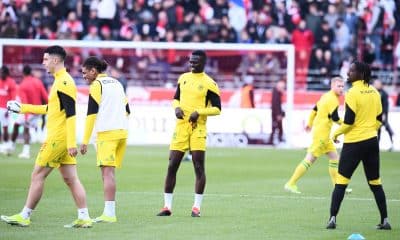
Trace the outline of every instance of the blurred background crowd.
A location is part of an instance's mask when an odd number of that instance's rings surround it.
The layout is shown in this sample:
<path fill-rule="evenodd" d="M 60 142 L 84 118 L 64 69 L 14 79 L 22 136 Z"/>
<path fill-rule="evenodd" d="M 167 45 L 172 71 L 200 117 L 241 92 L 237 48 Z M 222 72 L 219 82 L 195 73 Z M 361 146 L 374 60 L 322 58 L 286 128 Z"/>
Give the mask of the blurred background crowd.
<path fill-rule="evenodd" d="M 400 1 L 388 0 L 227 0 L 64 0 L 3 0 L 0 4 L 0 38 L 49 39 L 68 39 L 88 41 L 114 40 L 119 41 L 180 42 L 251 43 L 273 44 L 292 43 L 295 47 L 296 84 L 298 89 L 327 89 L 329 85 L 327 80 L 334 75 L 344 74 L 351 61 L 357 58 L 371 64 L 374 70 L 374 75 L 388 85 L 395 86 L 400 85 L 398 74 L 400 67 Z M 135 52 L 131 54 L 122 55 L 113 53 L 95 52 L 96 55 L 104 54 L 115 68 L 116 74 L 121 74 L 128 80 L 138 80 L 140 85 L 158 85 L 161 81 L 167 83 L 176 81 L 175 75 L 169 80 L 166 71 L 182 72 L 186 60 L 171 56 L 171 52 Z M 208 68 L 211 75 L 226 71 L 237 72 L 236 76 L 253 75 L 255 88 L 267 88 L 274 86 L 267 83 L 279 80 L 285 77 L 286 59 L 285 55 L 259 53 L 255 52 L 233 60 L 221 70 L 220 59 L 211 59 Z M 72 64 L 78 67 L 84 57 L 94 52 L 83 52 L 73 56 Z M 236 79 L 223 79 L 221 86 L 230 87 L 229 83 Z"/>

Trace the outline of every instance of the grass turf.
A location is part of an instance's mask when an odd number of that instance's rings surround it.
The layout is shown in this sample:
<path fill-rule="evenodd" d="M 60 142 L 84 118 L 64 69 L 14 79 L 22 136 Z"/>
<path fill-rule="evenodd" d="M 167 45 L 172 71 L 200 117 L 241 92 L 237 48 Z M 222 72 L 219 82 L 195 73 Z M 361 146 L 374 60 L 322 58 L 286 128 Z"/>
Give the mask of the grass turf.
<path fill-rule="evenodd" d="M 122 170 L 117 170 L 117 210 L 118 222 L 114 224 L 96 224 L 90 229 L 64 229 L 63 225 L 75 219 L 77 214 L 70 194 L 56 169 L 47 179 L 43 196 L 31 219 L 32 223 L 28 228 L 15 227 L 0 222 L 0 239 L 150 239 L 299 239 L 346 239 L 352 233 L 360 233 L 367 239 L 391 240 L 400 238 L 400 183 L 399 178 L 400 154 L 393 152 L 382 152 L 381 157 L 381 172 L 387 199 L 389 216 L 393 231 L 377 231 L 374 227 L 379 221 L 379 213 L 363 174 L 362 165 L 358 168 L 351 182 L 353 193 L 345 196 L 338 219 L 337 230 L 326 230 L 325 226 L 329 216 L 329 207 L 332 188 L 328 174 L 327 158 L 321 158 L 300 181 L 298 186 L 303 193 L 297 196 L 283 191 L 283 186 L 300 160 L 304 157 L 305 151 L 299 150 L 244 148 L 208 148 L 206 164 L 207 183 L 201 218 L 190 217 L 193 200 L 194 172 L 191 162 L 183 162 L 178 173 L 173 205 L 173 217 L 155 217 L 163 204 L 163 184 L 167 166 L 168 147 L 164 146 L 130 146 L 127 151 Z M 11 215 L 21 211 L 25 200 L 34 158 L 27 160 L 18 159 L 15 155 L 8 157 L 1 155 L 0 182 L 0 214 Z M 103 195 L 100 172 L 95 165 L 94 149 L 90 148 L 88 156 L 78 156 L 78 171 L 80 178 L 86 189 L 89 209 L 92 218 L 101 214 L 103 209 Z M 31 152 L 36 154 L 40 146 L 34 145 Z"/>

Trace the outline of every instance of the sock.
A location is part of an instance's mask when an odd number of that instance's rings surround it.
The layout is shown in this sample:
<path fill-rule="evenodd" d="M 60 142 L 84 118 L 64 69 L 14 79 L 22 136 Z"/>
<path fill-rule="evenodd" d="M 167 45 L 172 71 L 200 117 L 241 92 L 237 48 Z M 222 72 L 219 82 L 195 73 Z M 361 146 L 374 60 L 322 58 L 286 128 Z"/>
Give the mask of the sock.
<path fill-rule="evenodd" d="M 384 191 L 382 185 L 373 185 L 369 184 L 370 188 L 374 195 L 376 203 L 378 207 L 381 217 L 381 224 L 383 224 L 385 219 L 387 218 L 387 210 L 386 199 Z"/>
<path fill-rule="evenodd" d="M 339 184 L 335 184 L 335 186 L 334 190 L 332 194 L 330 212 L 330 216 L 332 217 L 336 217 L 339 211 L 341 203 L 344 197 L 346 186 L 347 188 L 347 185 Z"/>
<path fill-rule="evenodd" d="M 21 216 L 25 219 L 31 218 L 30 217 L 31 215 L 33 210 L 25 206 L 24 207 L 20 214 L 21 214 Z"/>
<path fill-rule="evenodd" d="M 312 162 L 308 160 L 305 159 L 299 163 L 289 181 L 288 182 L 289 185 L 296 185 L 297 181 L 304 175 L 311 166 L 312 164 Z"/>
<path fill-rule="evenodd" d="M 103 214 L 109 217 L 115 217 L 115 201 L 105 201 L 105 205 L 104 209 Z"/>
<path fill-rule="evenodd" d="M 78 219 L 87 220 L 89 220 L 90 219 L 88 211 L 88 208 L 82 208 L 78 209 Z"/>
<path fill-rule="evenodd" d="M 29 155 L 30 149 L 30 145 L 29 144 L 25 144 L 24 143 L 22 152 L 24 153 L 28 153 Z"/>
<path fill-rule="evenodd" d="M 337 159 L 333 160 L 335 159 L 330 159 L 329 162 L 329 166 L 328 168 L 332 183 L 334 186 L 336 183 L 336 179 L 338 172 L 338 161 Z"/>
<path fill-rule="evenodd" d="M 193 207 L 194 208 L 200 209 L 202 202 L 203 198 L 203 194 L 195 194 L 194 198 L 194 202 Z"/>
<path fill-rule="evenodd" d="M 167 207 L 170 211 L 172 208 L 172 203 L 173 197 L 173 193 L 164 193 L 164 207 Z"/>

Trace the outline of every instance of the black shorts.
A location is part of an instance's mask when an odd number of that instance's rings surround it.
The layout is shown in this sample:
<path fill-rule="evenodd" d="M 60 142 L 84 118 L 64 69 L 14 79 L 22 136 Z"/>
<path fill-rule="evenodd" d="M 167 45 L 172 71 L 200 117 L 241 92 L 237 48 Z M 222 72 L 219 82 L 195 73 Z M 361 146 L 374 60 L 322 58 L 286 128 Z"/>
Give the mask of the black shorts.
<path fill-rule="evenodd" d="M 364 168 L 365 175 L 368 181 L 375 180 L 379 178 L 380 167 L 379 144 L 376 136 L 369 139 L 358 142 L 352 143 L 344 143 L 340 156 L 338 171 L 341 175 L 349 179 L 350 179 L 357 167 L 361 160 Z"/>

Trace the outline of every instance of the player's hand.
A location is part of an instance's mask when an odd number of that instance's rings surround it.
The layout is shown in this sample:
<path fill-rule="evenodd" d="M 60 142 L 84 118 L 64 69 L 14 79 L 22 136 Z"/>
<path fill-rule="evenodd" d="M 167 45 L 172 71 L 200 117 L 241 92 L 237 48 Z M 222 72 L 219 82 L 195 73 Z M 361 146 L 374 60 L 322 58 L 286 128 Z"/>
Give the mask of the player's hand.
<path fill-rule="evenodd" d="M 189 122 L 193 123 L 197 123 L 197 121 L 199 117 L 199 113 L 196 111 L 195 111 L 190 115 L 189 120 Z"/>
<path fill-rule="evenodd" d="M 76 147 L 72 147 L 74 148 L 68 148 L 68 154 L 72 157 L 76 157 L 76 156 L 78 152 Z"/>
<path fill-rule="evenodd" d="M 7 108 L 8 110 L 16 113 L 20 113 L 21 109 L 21 104 L 19 102 L 15 100 L 10 100 L 12 101 L 8 101 L 7 104 Z"/>
<path fill-rule="evenodd" d="M 184 118 L 184 114 L 183 110 L 179 107 L 178 107 L 176 108 L 175 109 L 175 114 L 178 119 L 183 119 Z"/>
<path fill-rule="evenodd" d="M 82 144 L 80 147 L 80 152 L 83 156 L 84 155 L 87 153 L 87 144 Z"/>
<path fill-rule="evenodd" d="M 310 132 L 311 131 L 311 127 L 307 125 L 305 128 L 306 133 L 307 132 Z"/>
<path fill-rule="evenodd" d="M 337 139 L 337 136 L 334 136 L 333 138 L 333 142 L 337 144 L 341 142 Z"/>

